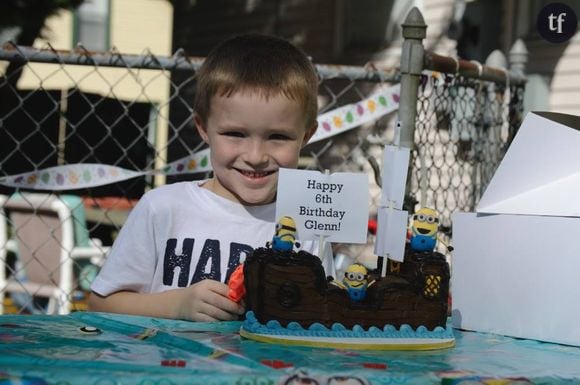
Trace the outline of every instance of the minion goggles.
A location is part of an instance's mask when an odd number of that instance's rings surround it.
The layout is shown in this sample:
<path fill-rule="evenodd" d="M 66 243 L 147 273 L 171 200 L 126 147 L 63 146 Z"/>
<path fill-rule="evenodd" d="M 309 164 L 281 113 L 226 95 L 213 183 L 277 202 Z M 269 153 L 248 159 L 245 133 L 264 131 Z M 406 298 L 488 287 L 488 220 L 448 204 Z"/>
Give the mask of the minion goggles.
<path fill-rule="evenodd" d="M 437 223 L 439 223 L 439 219 L 436 217 L 430 215 L 420 214 L 414 214 L 413 217 L 413 219 L 418 221 L 421 222 L 426 222 L 430 224 Z"/>
<path fill-rule="evenodd" d="M 353 281 L 357 281 L 361 282 L 368 278 L 368 274 L 359 273 L 351 272 L 345 272 L 344 274 L 347 279 Z"/>
<path fill-rule="evenodd" d="M 277 231 L 282 230 L 296 231 L 296 228 L 290 226 L 279 224 L 280 223 L 276 224 L 276 229 Z"/>

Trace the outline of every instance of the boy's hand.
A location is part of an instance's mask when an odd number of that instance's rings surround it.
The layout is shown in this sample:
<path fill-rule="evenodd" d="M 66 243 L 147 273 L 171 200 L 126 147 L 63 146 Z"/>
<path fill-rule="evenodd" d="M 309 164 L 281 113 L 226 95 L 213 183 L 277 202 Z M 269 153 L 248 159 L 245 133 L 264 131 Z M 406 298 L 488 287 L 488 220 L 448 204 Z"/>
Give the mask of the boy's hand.
<path fill-rule="evenodd" d="M 245 311 L 243 304 L 239 304 L 228 298 L 229 287 L 223 283 L 209 279 L 205 279 L 189 287 L 182 290 L 181 295 L 180 307 L 178 311 L 181 319 L 186 319 L 196 321 L 207 322 L 225 320 L 237 320 Z"/>

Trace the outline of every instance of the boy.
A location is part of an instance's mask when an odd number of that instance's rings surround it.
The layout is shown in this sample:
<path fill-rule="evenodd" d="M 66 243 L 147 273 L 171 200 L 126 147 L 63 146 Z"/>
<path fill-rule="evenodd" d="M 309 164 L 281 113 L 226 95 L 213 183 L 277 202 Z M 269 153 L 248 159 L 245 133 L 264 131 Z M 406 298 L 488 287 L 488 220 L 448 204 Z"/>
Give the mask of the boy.
<path fill-rule="evenodd" d="M 278 38 L 252 34 L 232 38 L 217 46 L 208 56 L 198 72 L 194 119 L 197 130 L 210 149 L 213 177 L 204 181 L 177 183 L 156 188 L 143 196 L 123 227 L 102 270 L 93 283 L 88 307 L 92 310 L 201 321 L 234 320 L 245 311 L 244 306 L 228 299 L 228 278 L 235 268 L 252 249 L 263 246 L 272 239 L 275 229 L 275 201 L 279 168 L 297 168 L 300 149 L 306 144 L 316 129 L 318 79 L 312 64 L 302 52 L 288 42 Z M 332 256 L 328 246 L 325 253 L 327 275 L 334 275 Z M 314 242 L 303 242 L 302 249 L 317 254 L 318 245 Z"/>

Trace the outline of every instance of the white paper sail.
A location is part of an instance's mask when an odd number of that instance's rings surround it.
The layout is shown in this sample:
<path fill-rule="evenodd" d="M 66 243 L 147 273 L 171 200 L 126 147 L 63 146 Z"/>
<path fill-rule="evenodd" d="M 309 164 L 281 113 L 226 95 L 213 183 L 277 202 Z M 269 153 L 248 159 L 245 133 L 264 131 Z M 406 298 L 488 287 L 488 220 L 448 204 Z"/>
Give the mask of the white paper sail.
<path fill-rule="evenodd" d="M 400 261 L 404 261 L 404 254 L 408 217 L 407 211 L 402 211 L 410 154 L 410 149 L 397 146 L 385 146 L 383 157 L 382 190 L 381 206 L 378 211 L 378 217 L 377 232 L 375 244 L 375 254 L 380 257 L 388 257 L 393 260 Z"/>
<path fill-rule="evenodd" d="M 403 263 L 408 219 L 408 212 L 384 207 L 380 207 L 378 213 L 377 233 L 374 252 L 378 256 L 387 256 L 391 259 Z"/>
<path fill-rule="evenodd" d="M 410 149 L 397 146 L 385 146 L 383 156 L 382 191 L 381 206 L 390 207 L 397 209 L 402 209 L 404 199 L 406 184 L 410 154 Z"/>

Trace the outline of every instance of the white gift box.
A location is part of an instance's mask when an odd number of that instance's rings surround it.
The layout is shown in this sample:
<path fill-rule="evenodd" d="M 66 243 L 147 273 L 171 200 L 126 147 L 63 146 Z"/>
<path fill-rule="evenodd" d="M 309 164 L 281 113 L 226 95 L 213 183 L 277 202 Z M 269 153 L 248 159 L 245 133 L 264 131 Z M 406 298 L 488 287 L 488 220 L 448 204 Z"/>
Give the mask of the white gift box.
<path fill-rule="evenodd" d="M 452 295 L 452 324 L 457 328 L 580 346 L 580 130 L 580 117 L 553 113 L 535 112 L 527 115 L 477 207 L 475 213 L 455 213 L 453 218 Z"/>

